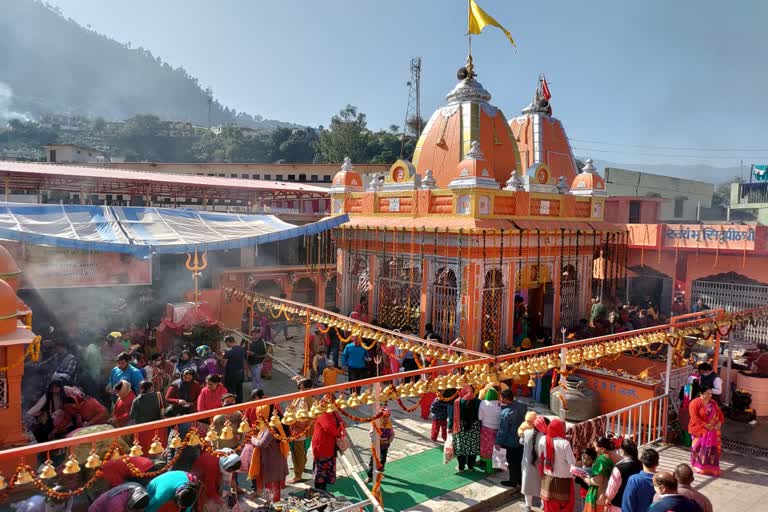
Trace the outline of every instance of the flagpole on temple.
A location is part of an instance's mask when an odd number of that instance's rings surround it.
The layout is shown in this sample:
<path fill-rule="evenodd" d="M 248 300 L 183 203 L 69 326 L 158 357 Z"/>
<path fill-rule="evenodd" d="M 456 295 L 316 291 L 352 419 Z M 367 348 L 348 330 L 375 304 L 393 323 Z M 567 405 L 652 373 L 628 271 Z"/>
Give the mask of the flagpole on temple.
<path fill-rule="evenodd" d="M 472 77 L 473 72 L 472 53 L 472 43 L 471 20 L 471 0 L 467 0 L 468 12 L 468 27 L 467 31 L 468 41 L 468 49 L 467 68 L 470 80 Z"/>

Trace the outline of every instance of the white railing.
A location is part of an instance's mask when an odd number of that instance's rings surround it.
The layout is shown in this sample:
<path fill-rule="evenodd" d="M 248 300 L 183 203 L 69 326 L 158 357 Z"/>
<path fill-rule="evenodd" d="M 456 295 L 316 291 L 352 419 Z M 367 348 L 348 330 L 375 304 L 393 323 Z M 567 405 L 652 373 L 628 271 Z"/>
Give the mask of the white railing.
<path fill-rule="evenodd" d="M 664 395 L 649 399 L 604 415 L 606 420 L 606 432 L 618 437 L 630 437 L 634 439 L 637 445 L 641 446 L 664 439 L 667 427 L 668 403 L 668 397 Z"/>

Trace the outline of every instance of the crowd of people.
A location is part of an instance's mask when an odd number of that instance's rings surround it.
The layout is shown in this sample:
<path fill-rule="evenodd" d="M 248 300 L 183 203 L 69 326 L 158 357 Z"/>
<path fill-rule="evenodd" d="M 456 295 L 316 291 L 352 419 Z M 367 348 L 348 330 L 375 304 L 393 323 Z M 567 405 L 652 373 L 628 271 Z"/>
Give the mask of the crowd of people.
<path fill-rule="evenodd" d="M 442 398 L 436 398 L 432 408 L 433 423 L 432 440 L 439 440 L 442 425 L 447 417 L 448 436 L 443 435 L 446 462 L 456 457 L 459 472 L 475 470 L 479 459 L 491 459 L 502 453 L 510 476 L 501 484 L 520 491 L 524 498 L 524 510 L 529 512 L 540 505 L 545 512 L 712 512 L 712 504 L 708 498 L 691 487 L 695 472 L 712 474 L 698 464 L 700 457 L 699 453 L 692 454 L 692 465 L 681 464 L 672 472 L 658 470 L 659 454 L 654 448 L 645 448 L 639 455 L 637 444 L 629 438 L 619 440 L 603 436 L 596 438 L 593 445 L 576 454 L 566 435 L 566 425 L 561 419 L 539 416 L 516 398 L 512 390 L 503 383 L 494 387 L 488 386 L 477 393 L 470 387 L 463 388 L 454 400 L 445 400 L 457 394 L 455 390 L 447 390 Z"/>

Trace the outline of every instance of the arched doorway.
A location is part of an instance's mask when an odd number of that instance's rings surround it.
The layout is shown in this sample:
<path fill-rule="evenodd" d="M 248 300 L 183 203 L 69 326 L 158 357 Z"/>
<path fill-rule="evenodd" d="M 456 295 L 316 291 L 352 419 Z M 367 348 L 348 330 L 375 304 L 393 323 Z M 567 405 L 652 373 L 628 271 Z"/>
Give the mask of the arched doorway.
<path fill-rule="evenodd" d="M 703 298 L 706 305 L 713 309 L 724 309 L 728 311 L 735 311 L 763 306 L 768 304 L 768 284 L 751 279 L 735 272 L 728 272 L 721 274 L 709 276 L 692 281 L 691 305 Z M 762 321 L 746 325 L 742 333 L 735 333 L 737 338 L 748 342 L 764 344 L 768 343 L 768 322 Z"/>
<path fill-rule="evenodd" d="M 292 300 L 302 303 L 312 305 L 316 305 L 316 286 L 314 281 L 309 278 L 305 277 L 298 280 L 293 289 Z"/>
<path fill-rule="evenodd" d="M 324 308 L 329 310 L 336 307 L 337 280 L 337 276 L 333 275 L 326 283 L 325 292 L 325 303 Z"/>
<path fill-rule="evenodd" d="M 485 274 L 482 295 L 482 304 L 480 337 L 477 348 L 481 349 L 486 342 L 490 342 L 493 346 L 492 352 L 499 353 L 503 339 L 503 321 L 505 309 L 504 304 L 505 289 L 502 270 L 498 268 L 489 269 Z"/>
<path fill-rule="evenodd" d="M 257 282 L 253 289 L 255 293 L 266 296 L 272 296 L 279 297 L 283 293 L 284 293 L 282 288 L 279 283 L 270 279 Z"/>
<path fill-rule="evenodd" d="M 421 313 L 420 309 L 422 276 L 420 267 L 411 258 L 403 257 L 382 259 L 381 274 L 379 279 L 377 319 L 380 325 L 391 329 L 409 327 L 417 331 L 419 327 Z"/>
<path fill-rule="evenodd" d="M 350 261 L 349 272 L 348 290 L 343 299 L 348 298 L 350 303 L 343 302 L 346 306 L 347 311 L 343 311 L 344 314 L 348 314 L 359 304 L 364 303 L 369 304 L 370 276 L 367 257 L 363 256 L 357 256 Z"/>
<path fill-rule="evenodd" d="M 579 308 L 578 293 L 578 277 L 575 265 L 567 264 L 561 268 L 560 295 L 560 324 L 567 329 L 575 327 L 578 321 Z"/>
<path fill-rule="evenodd" d="M 435 273 L 434 280 L 431 287 L 431 309 L 430 320 L 436 333 L 442 337 L 443 341 L 447 343 L 453 340 L 458 334 L 460 326 L 460 318 L 457 312 L 458 284 L 456 273 L 451 267 L 438 267 Z"/>

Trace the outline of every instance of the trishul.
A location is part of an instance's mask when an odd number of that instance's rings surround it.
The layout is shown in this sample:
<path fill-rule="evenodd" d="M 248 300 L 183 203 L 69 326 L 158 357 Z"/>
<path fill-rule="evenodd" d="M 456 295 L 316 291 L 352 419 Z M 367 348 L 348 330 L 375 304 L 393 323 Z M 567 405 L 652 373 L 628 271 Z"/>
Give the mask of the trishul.
<path fill-rule="evenodd" d="M 199 301 L 199 293 L 198 282 L 201 275 L 202 271 L 206 269 L 208 265 L 207 261 L 206 252 L 202 252 L 202 264 L 199 262 L 197 249 L 195 248 L 194 257 L 190 254 L 187 255 L 187 259 L 185 265 L 186 269 L 192 272 L 192 276 L 194 281 L 194 302 L 197 307 Z"/>

